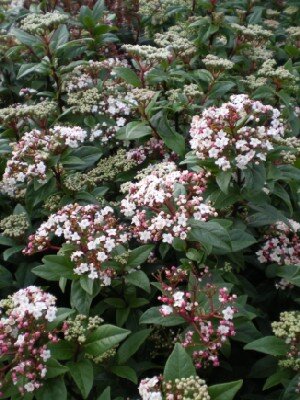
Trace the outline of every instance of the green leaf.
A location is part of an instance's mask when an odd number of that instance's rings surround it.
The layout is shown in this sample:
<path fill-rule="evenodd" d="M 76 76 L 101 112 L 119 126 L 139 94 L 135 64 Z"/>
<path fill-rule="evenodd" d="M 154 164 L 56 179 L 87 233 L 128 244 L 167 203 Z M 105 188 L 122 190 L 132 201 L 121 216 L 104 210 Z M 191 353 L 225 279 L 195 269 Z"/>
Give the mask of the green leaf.
<path fill-rule="evenodd" d="M 148 259 L 149 256 L 154 247 L 154 245 L 143 245 L 131 251 L 130 252 L 127 261 L 127 267 L 134 268 L 139 266 Z"/>
<path fill-rule="evenodd" d="M 282 356 L 287 354 L 289 348 L 287 344 L 281 339 L 274 336 L 267 336 L 262 338 L 261 338 L 247 344 L 244 348 L 246 350 L 252 350 L 266 354 L 269 354 L 275 356 Z"/>
<path fill-rule="evenodd" d="M 237 252 L 246 248 L 257 242 L 256 241 L 255 238 L 250 234 L 240 229 L 234 229 L 229 231 L 228 232 L 230 237 L 231 243 L 230 242 L 231 246 L 233 252 Z"/>
<path fill-rule="evenodd" d="M 55 358 L 51 357 L 47 362 L 47 370 L 46 379 L 58 377 L 57 376 L 65 374 L 69 370 L 68 367 L 65 366 L 60 364 Z"/>
<path fill-rule="evenodd" d="M 237 392 L 239 391 L 243 384 L 243 380 L 239 380 L 237 381 L 229 382 L 227 383 L 219 384 L 209 387 L 208 392 L 209 390 L 209 395 L 211 396 L 211 400 L 233 400 Z"/>
<path fill-rule="evenodd" d="M 282 399 L 283 400 L 299 400 L 299 392 L 297 391 L 299 383 L 300 377 L 300 373 L 298 373 L 292 378 L 294 379 L 290 380 L 283 394 Z"/>
<path fill-rule="evenodd" d="M 72 156 L 76 157 L 81 160 L 80 164 L 74 164 L 79 166 L 76 169 L 82 170 L 80 169 L 85 169 L 91 167 L 99 160 L 103 153 L 102 150 L 96 147 L 90 146 L 81 146 L 80 148 L 76 149 L 71 152 Z M 71 169 L 72 163 L 68 165 Z"/>
<path fill-rule="evenodd" d="M 118 363 L 122 364 L 126 362 L 131 356 L 137 352 L 140 347 L 145 341 L 150 334 L 151 333 L 151 329 L 145 329 L 140 331 L 139 331 L 130 335 L 122 344 L 118 350 Z"/>
<path fill-rule="evenodd" d="M 13 278 L 11 272 L 5 268 L 1 265 L 0 266 L 0 289 L 3 288 L 10 286 L 12 286 L 13 282 Z"/>
<path fill-rule="evenodd" d="M 17 79 L 18 80 L 25 77 L 26 76 L 33 73 L 46 76 L 48 75 L 50 71 L 50 67 L 48 63 L 43 60 L 45 62 L 35 63 L 22 64 L 18 72 Z"/>
<path fill-rule="evenodd" d="M 128 319 L 129 314 L 130 312 L 130 308 L 128 307 L 124 308 L 120 308 L 116 309 L 116 324 L 121 327 L 123 326 Z"/>
<path fill-rule="evenodd" d="M 47 280 L 54 281 L 58 281 L 62 277 L 70 279 L 74 278 L 73 264 L 68 257 L 55 255 L 49 255 L 42 258 L 43 264 L 36 267 L 32 270 L 34 274 L 38 276 Z"/>
<path fill-rule="evenodd" d="M 97 399 L 98 400 L 111 400 L 111 391 L 110 387 L 107 387 Z"/>
<path fill-rule="evenodd" d="M 196 371 L 191 358 L 186 352 L 180 343 L 176 343 L 173 351 L 167 361 L 164 370 L 163 375 L 165 380 L 169 381 L 173 381 L 178 378 L 178 379 L 183 378 L 188 378 L 192 376 L 196 376 Z"/>
<path fill-rule="evenodd" d="M 69 32 L 66 25 L 65 24 L 61 24 L 53 34 L 51 38 L 50 45 L 51 46 L 49 46 L 52 52 L 56 50 L 61 46 L 67 43 L 69 39 Z"/>
<path fill-rule="evenodd" d="M 88 293 L 83 289 L 79 280 L 74 280 L 72 283 L 71 287 L 71 291 L 70 302 L 72 307 L 77 309 L 80 313 L 87 315 L 89 312 L 90 307 L 92 302 L 93 296 Z"/>
<path fill-rule="evenodd" d="M 215 99 L 219 98 L 230 91 L 236 84 L 234 82 L 228 81 L 218 81 L 213 87 L 213 88 L 209 94 L 208 98 L 211 99 Z"/>
<path fill-rule="evenodd" d="M 42 387 L 36 394 L 36 399 L 39 400 L 67 400 L 67 392 L 65 384 L 62 378 L 60 376 L 59 378 L 49 379 L 47 379 L 44 383 Z"/>
<path fill-rule="evenodd" d="M 92 11 L 93 16 L 95 20 L 100 19 L 100 18 L 105 10 L 105 5 L 104 0 L 98 0 L 95 4 Z"/>
<path fill-rule="evenodd" d="M 280 369 L 280 370 L 276 372 L 268 377 L 267 378 L 265 383 L 263 387 L 263 390 L 266 390 L 283 383 L 284 381 L 288 381 L 290 378 L 291 374 L 289 370 L 287 369 Z"/>
<path fill-rule="evenodd" d="M 83 398 L 86 399 L 88 396 L 93 386 L 93 367 L 91 361 L 86 359 L 81 360 L 76 362 L 71 362 L 67 363 L 70 373 L 72 377 L 80 391 Z"/>
<path fill-rule="evenodd" d="M 229 185 L 231 180 L 232 174 L 230 171 L 220 171 L 216 176 L 216 181 L 222 192 L 226 194 L 228 193 Z"/>
<path fill-rule="evenodd" d="M 140 320 L 140 324 L 152 324 L 164 326 L 175 326 L 183 324 L 185 321 L 182 317 L 178 316 L 170 315 L 172 316 L 162 316 L 159 310 L 161 308 L 159 307 L 154 307 L 149 309 L 141 316 Z"/>
<path fill-rule="evenodd" d="M 31 35 L 20 29 L 13 27 L 10 31 L 10 33 L 11 35 L 16 37 L 19 41 L 29 47 L 31 47 L 42 44 L 42 40 L 38 37 Z"/>
<path fill-rule="evenodd" d="M 93 292 L 94 280 L 88 277 L 88 275 L 84 275 L 80 277 L 80 284 L 83 290 L 85 290 L 88 294 L 92 296 L 93 294 Z"/>
<path fill-rule="evenodd" d="M 199 242 L 204 245 L 212 246 L 218 249 L 225 250 L 231 252 L 230 241 L 230 237 L 226 229 L 218 223 L 213 221 L 207 222 L 198 221 L 194 220 L 190 220 L 189 223 L 192 229 L 188 234 L 188 240 L 195 241 Z"/>
<path fill-rule="evenodd" d="M 277 268 L 276 275 L 284 279 L 293 285 L 300 287 L 300 266 L 296 265 L 284 265 L 282 266 L 278 266 Z"/>
<path fill-rule="evenodd" d="M 162 112 L 157 113 L 159 114 L 154 115 L 151 119 L 151 123 L 157 131 L 157 132 L 164 142 L 166 146 L 182 157 L 185 155 L 185 140 L 183 136 L 178 133 L 170 126 L 169 122 L 166 117 Z"/>
<path fill-rule="evenodd" d="M 76 343 L 74 342 L 69 342 L 65 340 L 60 340 L 59 342 L 55 343 L 49 343 L 48 346 L 51 352 L 51 356 L 59 360 L 67 360 L 71 359 L 74 355 L 76 351 Z"/>
<path fill-rule="evenodd" d="M 124 127 L 120 128 L 117 132 L 116 136 L 118 139 L 125 140 L 133 140 L 145 137 L 145 136 L 149 136 L 153 133 L 151 127 L 144 122 L 136 121 L 134 121 L 129 123 Z"/>
<path fill-rule="evenodd" d="M 131 367 L 125 366 L 112 366 L 110 369 L 113 373 L 122 378 L 128 379 L 129 380 L 135 384 L 139 383 L 138 382 L 138 379 L 136 373 Z"/>
<path fill-rule="evenodd" d="M 147 292 L 150 293 L 150 281 L 148 277 L 143 271 L 140 270 L 129 273 L 125 278 L 125 282 L 141 288 Z"/>
<path fill-rule="evenodd" d="M 17 253 L 21 252 L 24 248 L 26 246 L 22 245 L 17 245 L 19 246 L 14 246 L 10 248 L 5 250 L 2 254 L 3 260 L 6 261 L 10 259 L 10 257 Z"/>
<path fill-rule="evenodd" d="M 55 329 L 58 325 L 64 321 L 71 315 L 76 312 L 75 311 L 75 310 L 67 308 L 58 308 L 57 312 L 56 317 L 53 321 L 48 323 L 47 325 L 50 330 L 51 330 Z"/>
<path fill-rule="evenodd" d="M 263 205 L 265 206 L 260 206 L 255 208 L 259 210 L 248 218 L 249 226 L 258 227 L 260 227 L 266 225 L 270 225 L 279 221 L 283 221 L 284 223 L 288 224 L 288 219 L 276 208 L 270 205 Z"/>
<path fill-rule="evenodd" d="M 135 72 L 131 69 L 124 67 L 116 67 L 114 70 L 116 71 L 116 75 L 124 80 L 131 85 L 135 87 L 141 87 L 142 85 L 142 83 L 140 79 Z"/>
<path fill-rule="evenodd" d="M 85 351 L 89 354 L 94 355 L 92 356 L 97 356 L 101 355 L 119 343 L 123 340 L 129 335 L 130 331 L 111 325 L 102 325 L 94 331 L 89 335 L 84 346 Z"/>

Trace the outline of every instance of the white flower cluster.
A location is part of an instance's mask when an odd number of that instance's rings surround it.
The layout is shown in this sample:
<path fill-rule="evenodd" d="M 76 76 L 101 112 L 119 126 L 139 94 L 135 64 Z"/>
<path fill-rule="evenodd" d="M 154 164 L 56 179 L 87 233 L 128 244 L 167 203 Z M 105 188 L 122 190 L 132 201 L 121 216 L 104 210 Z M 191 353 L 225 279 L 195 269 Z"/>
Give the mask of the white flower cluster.
<path fill-rule="evenodd" d="M 50 215 L 47 221 L 42 224 L 35 234 L 30 236 L 28 245 L 24 252 L 26 254 L 31 254 L 51 248 L 59 249 L 51 244 L 51 239 L 53 234 L 57 237 L 64 238 L 65 242 L 74 246 L 74 250 L 70 257 L 74 264 L 74 273 L 78 275 L 86 274 L 90 279 L 100 279 L 102 286 L 109 286 L 116 271 L 108 267 L 103 266 L 103 263 L 110 260 L 112 251 L 119 245 L 127 242 L 130 236 L 124 226 L 118 224 L 112 208 L 107 206 L 102 209 L 94 205 L 81 206 L 77 204 L 72 204 L 64 207 L 55 214 Z"/>
<path fill-rule="evenodd" d="M 182 7 L 191 9 L 192 5 L 192 0 L 140 0 L 139 5 L 139 13 L 144 16 L 151 17 L 151 23 L 154 25 L 160 24 L 167 20 L 168 16 L 167 12 L 172 9 Z"/>
<path fill-rule="evenodd" d="M 170 28 L 167 32 L 161 33 L 156 33 L 154 40 L 157 45 L 162 48 L 166 48 L 168 50 L 173 52 L 176 57 L 191 57 L 196 53 L 197 49 L 191 40 L 187 36 L 185 31 L 179 26 L 175 26 Z"/>
<path fill-rule="evenodd" d="M 20 187 L 24 186 L 24 183 L 36 178 L 41 182 L 46 181 L 47 167 L 47 161 L 51 155 L 60 153 L 67 148 L 76 148 L 87 139 L 87 132 L 80 127 L 76 126 L 71 127 L 55 126 L 49 130 L 39 130 L 35 129 L 29 132 L 26 132 L 20 141 L 12 144 L 13 149 L 11 158 L 7 163 L 0 187 L 1 191 L 13 197 L 17 193 Z"/>
<path fill-rule="evenodd" d="M 236 31 L 239 34 L 249 39 L 266 39 L 270 38 L 273 34 L 271 31 L 264 29 L 259 25 L 255 24 L 250 24 L 247 26 L 240 25 L 236 23 L 232 23 L 231 26 L 235 32 Z"/>
<path fill-rule="evenodd" d="M 258 72 L 258 76 L 274 79 L 275 83 L 278 81 L 283 81 L 289 86 L 293 86 L 299 79 L 283 66 L 281 66 L 277 67 L 277 63 L 275 59 L 269 59 L 265 61 L 261 67 Z"/>
<path fill-rule="evenodd" d="M 126 60 L 120 60 L 116 58 L 110 58 L 100 62 L 96 61 L 90 61 L 86 64 L 76 67 L 72 73 L 67 76 L 67 80 L 63 85 L 68 94 L 67 103 L 72 106 L 73 113 L 79 112 L 83 114 L 90 113 L 103 116 L 105 120 L 93 128 L 90 138 L 90 142 L 99 139 L 105 143 L 114 137 L 119 128 L 127 124 L 128 116 L 132 114 L 137 104 L 134 95 L 132 86 L 128 84 L 118 77 L 114 68 L 119 67 L 124 67 L 128 68 L 128 64 Z"/>
<path fill-rule="evenodd" d="M 133 45 L 127 44 L 122 47 L 128 52 L 128 54 L 136 56 L 141 62 L 147 66 L 153 66 L 159 63 L 164 60 L 172 59 L 172 54 L 171 49 L 165 48 L 158 48 L 153 46 L 147 45 Z"/>
<path fill-rule="evenodd" d="M 275 263 L 281 265 L 300 265 L 300 239 L 297 233 L 300 231 L 300 224 L 295 221 L 290 219 L 289 221 L 290 227 L 282 222 L 278 222 L 273 228 L 271 233 L 265 236 L 266 241 L 262 248 L 257 253 L 258 259 L 260 263 Z"/>
<path fill-rule="evenodd" d="M 69 17 L 65 14 L 56 11 L 50 12 L 44 14 L 32 13 L 28 14 L 21 22 L 21 28 L 25 31 L 32 34 L 43 35 L 49 30 L 55 29 L 59 25 L 67 21 Z"/>
<path fill-rule="evenodd" d="M 203 111 L 202 116 L 194 116 L 192 121 L 190 133 L 191 137 L 190 144 L 196 155 L 201 160 L 212 159 L 217 166 L 224 171 L 231 169 L 235 166 L 241 169 L 245 169 L 250 162 L 259 163 L 266 160 L 266 154 L 273 149 L 272 141 L 276 140 L 284 135 L 284 127 L 280 118 L 280 114 L 279 110 L 269 105 L 265 105 L 258 101 L 251 100 L 247 95 L 242 94 L 230 96 L 230 102 L 222 104 L 220 107 L 211 107 Z"/>
<path fill-rule="evenodd" d="M 208 175 L 203 172 L 198 173 L 186 171 L 180 171 L 173 162 L 162 162 L 162 163 L 150 166 L 143 170 L 137 177 L 138 181 L 135 183 L 127 183 L 122 186 L 122 191 L 127 194 L 121 203 L 121 211 L 128 217 L 132 217 L 131 221 L 134 236 L 143 242 L 154 241 L 162 241 L 168 243 L 172 243 L 175 236 L 185 240 L 189 229 L 187 225 L 188 219 L 192 217 L 201 221 L 206 221 L 209 217 L 216 216 L 214 208 L 209 204 L 205 203 L 202 195 L 206 188 Z"/>
<path fill-rule="evenodd" d="M 243 48 L 241 52 L 244 56 L 249 57 L 252 61 L 257 62 L 263 62 L 273 57 L 274 55 L 274 51 L 267 49 L 265 45 L 261 45 L 257 46 L 252 46 Z"/>
<path fill-rule="evenodd" d="M 10 314 L 15 320 L 22 320 L 26 316 L 32 316 L 36 321 L 43 316 L 50 322 L 54 320 L 56 317 L 57 308 L 55 307 L 56 299 L 53 295 L 43 291 L 39 288 L 35 286 L 29 286 L 24 289 L 21 289 L 13 294 L 11 297 L 12 307 Z"/>
<path fill-rule="evenodd" d="M 49 333 L 46 328 L 47 322 L 51 322 L 56 318 L 57 310 L 55 303 L 57 298 L 35 286 L 29 286 L 24 289 L 21 289 L 6 299 L 0 301 L 0 356 L 7 357 L 7 360 L 13 362 L 7 364 L 7 373 L 6 378 L 11 379 L 13 385 L 17 385 L 22 396 L 27 392 L 32 392 L 41 387 L 47 372 L 47 367 L 46 362 L 51 357 L 51 353 L 47 346 L 48 342 L 56 343 L 59 340 L 55 331 Z"/>
<path fill-rule="evenodd" d="M 164 400 L 184 399 L 188 400 L 192 399 L 197 400 L 211 400 L 208 391 L 208 387 L 205 381 L 196 376 L 192 376 L 188 378 L 178 378 L 173 381 L 165 381 L 162 376 L 155 376 L 151 378 L 146 378 L 141 381 L 139 385 L 139 393 L 142 400 L 159 400 L 166 399 Z"/>
<path fill-rule="evenodd" d="M 250 75 L 246 77 L 241 81 L 243 82 L 247 85 L 250 90 L 254 90 L 266 84 L 267 82 L 267 78 L 263 77 L 255 77 L 254 75 Z"/>
<path fill-rule="evenodd" d="M 214 69 L 221 70 L 229 70 L 233 68 L 234 67 L 234 63 L 231 61 L 227 59 L 223 58 L 221 58 L 212 54 L 208 54 L 202 61 L 205 65 L 207 69 L 211 69 L 216 70 Z"/>
<path fill-rule="evenodd" d="M 146 378 L 141 381 L 139 385 L 139 393 L 142 399 L 143 400 L 161 400 L 163 399 L 162 394 L 160 388 L 161 381 L 160 380 L 157 376 L 155 376 L 151 378 Z"/>

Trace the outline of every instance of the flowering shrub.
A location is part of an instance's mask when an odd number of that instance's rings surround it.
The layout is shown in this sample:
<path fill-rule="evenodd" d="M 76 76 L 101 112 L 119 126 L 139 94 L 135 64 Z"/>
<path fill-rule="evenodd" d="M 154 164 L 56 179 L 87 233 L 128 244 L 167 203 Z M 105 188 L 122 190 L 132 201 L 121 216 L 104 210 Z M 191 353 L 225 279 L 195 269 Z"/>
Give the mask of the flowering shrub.
<path fill-rule="evenodd" d="M 0 0 L 0 310 L 0 399 L 24 400 L 120 400 L 124 399 L 163 400 L 298 400 L 300 391 L 299 323 L 300 251 L 299 191 L 300 143 L 299 72 L 300 58 L 299 1 L 295 0 L 163 0 L 86 0 L 74 1 Z"/>
<path fill-rule="evenodd" d="M 47 341 L 57 342 L 58 338 L 56 332 L 45 332 L 47 321 L 51 322 L 55 319 L 57 310 L 55 304 L 55 297 L 34 286 L 28 286 L 27 288 L 19 290 L 7 299 L 1 300 L 0 305 L 1 314 L 0 333 L 0 353 L 2 358 L 7 357 L 7 360 L 1 370 L 1 387 L 7 383 L 7 380 L 11 379 L 13 385 L 17 385 L 21 393 L 32 392 L 41 386 L 47 372 L 46 362 L 50 358 L 51 353 L 47 346 Z"/>
<path fill-rule="evenodd" d="M 199 277 L 192 276 L 193 282 L 189 291 L 182 291 L 177 287 L 184 282 L 188 276 L 187 272 L 175 267 L 170 270 L 166 270 L 165 273 L 167 279 L 167 283 L 163 282 L 160 275 L 159 280 L 161 281 L 163 294 L 159 299 L 165 304 L 160 308 L 160 312 L 163 316 L 176 315 L 181 317 L 187 322 L 189 327 L 184 331 L 182 346 L 188 349 L 191 349 L 193 358 L 197 368 L 203 367 L 211 362 L 215 366 L 219 366 L 218 352 L 224 342 L 228 339 L 226 338 L 235 335 L 234 325 L 232 321 L 235 309 L 230 305 L 236 297 L 235 295 L 230 296 L 226 287 L 220 288 L 210 283 L 205 284 L 201 288 L 200 283 L 204 278 L 203 276 Z"/>

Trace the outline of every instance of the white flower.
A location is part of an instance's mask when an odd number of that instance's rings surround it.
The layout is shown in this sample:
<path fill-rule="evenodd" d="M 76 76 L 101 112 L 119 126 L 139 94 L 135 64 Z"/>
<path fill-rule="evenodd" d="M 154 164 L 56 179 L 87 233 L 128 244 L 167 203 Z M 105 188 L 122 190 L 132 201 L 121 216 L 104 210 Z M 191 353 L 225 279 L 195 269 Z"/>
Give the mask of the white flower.
<path fill-rule="evenodd" d="M 172 243 L 174 239 L 174 238 L 170 233 L 168 234 L 163 234 L 162 237 L 162 242 L 163 242 L 167 243 L 172 244 Z"/>
<path fill-rule="evenodd" d="M 44 362 L 45 362 L 51 357 L 51 353 L 50 350 L 43 350 L 43 351 L 40 355 Z"/>
<path fill-rule="evenodd" d="M 232 307 L 228 306 L 226 309 L 222 310 L 222 313 L 225 320 L 232 320 L 234 313 L 234 309 L 233 311 Z"/>
<path fill-rule="evenodd" d="M 180 291 L 176 291 L 178 292 L 175 292 L 173 296 L 174 302 L 174 307 L 182 307 L 185 303 L 184 296 L 185 296 L 184 292 Z"/>
<path fill-rule="evenodd" d="M 160 311 L 163 316 L 167 316 L 169 315 L 173 312 L 173 308 L 167 305 L 163 305 L 160 309 Z"/>
<path fill-rule="evenodd" d="M 33 392 L 35 389 L 35 387 L 33 383 L 31 382 L 29 382 L 24 385 L 24 389 L 28 392 Z"/>
<path fill-rule="evenodd" d="M 98 261 L 102 262 L 104 261 L 108 258 L 106 254 L 103 252 L 99 252 L 98 251 L 97 256 Z"/>

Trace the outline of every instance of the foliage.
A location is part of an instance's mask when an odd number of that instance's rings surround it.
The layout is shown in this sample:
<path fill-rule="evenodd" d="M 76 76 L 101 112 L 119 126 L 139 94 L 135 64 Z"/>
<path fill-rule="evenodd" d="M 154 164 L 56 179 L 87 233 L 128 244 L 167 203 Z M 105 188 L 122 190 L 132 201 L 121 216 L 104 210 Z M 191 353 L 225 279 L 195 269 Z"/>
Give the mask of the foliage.
<path fill-rule="evenodd" d="M 299 173 L 300 161 L 299 77 L 300 57 L 299 2 L 275 0 L 193 0 L 103 1 L 38 1 L 0 0 L 0 247 L 0 399 L 73 400 L 148 399 L 255 400 L 266 399 L 297 400 L 300 389 L 300 328 L 299 323 L 300 275 Z"/>

